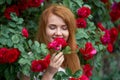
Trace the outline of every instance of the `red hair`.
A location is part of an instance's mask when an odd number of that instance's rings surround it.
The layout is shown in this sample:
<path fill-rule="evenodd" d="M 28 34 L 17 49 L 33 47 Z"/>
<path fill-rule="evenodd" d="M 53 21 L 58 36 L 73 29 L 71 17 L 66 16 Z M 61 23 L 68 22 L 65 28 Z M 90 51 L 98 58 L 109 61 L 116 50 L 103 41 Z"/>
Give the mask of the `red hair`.
<path fill-rule="evenodd" d="M 52 5 L 50 6 L 44 10 L 44 11 L 41 15 L 39 24 L 37 36 L 37 40 L 42 43 L 48 44 L 48 43 L 47 39 L 48 40 L 46 36 L 46 28 L 48 20 L 48 18 L 50 14 L 54 14 L 54 15 L 58 16 L 63 19 L 63 21 L 67 24 L 69 32 L 69 37 L 67 42 L 70 47 L 71 47 L 72 51 L 77 51 L 76 50 L 76 46 L 77 48 L 76 44 L 75 35 L 76 27 L 76 23 L 74 15 L 68 8 L 62 5 Z M 63 67 L 66 68 L 67 68 L 67 67 L 71 69 L 72 71 L 73 72 L 78 71 L 76 70 L 81 69 L 80 62 L 80 61 L 76 53 L 74 52 L 73 53 L 64 55 L 65 57 L 65 59 L 63 63 Z"/>

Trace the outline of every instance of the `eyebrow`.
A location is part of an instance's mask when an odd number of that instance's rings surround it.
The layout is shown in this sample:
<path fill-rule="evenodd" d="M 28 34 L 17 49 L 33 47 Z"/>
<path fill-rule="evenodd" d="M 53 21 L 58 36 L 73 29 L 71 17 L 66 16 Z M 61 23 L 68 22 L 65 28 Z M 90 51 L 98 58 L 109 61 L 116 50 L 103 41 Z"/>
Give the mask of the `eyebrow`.
<path fill-rule="evenodd" d="M 57 26 L 56 24 L 55 24 L 50 24 L 48 25 Z M 63 25 L 61 26 L 68 26 L 65 24 Z"/>

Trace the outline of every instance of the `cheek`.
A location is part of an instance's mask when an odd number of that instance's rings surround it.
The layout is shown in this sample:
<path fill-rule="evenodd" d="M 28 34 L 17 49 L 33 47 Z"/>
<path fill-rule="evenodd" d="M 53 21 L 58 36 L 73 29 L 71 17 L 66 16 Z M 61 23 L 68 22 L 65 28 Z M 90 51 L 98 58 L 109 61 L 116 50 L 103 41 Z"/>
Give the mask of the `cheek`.
<path fill-rule="evenodd" d="M 68 31 L 64 33 L 65 39 L 68 40 L 69 36 L 69 31 Z"/>
<path fill-rule="evenodd" d="M 51 38 L 54 33 L 55 32 L 48 29 L 46 29 L 46 36 L 49 42 L 50 40 L 51 42 Z"/>

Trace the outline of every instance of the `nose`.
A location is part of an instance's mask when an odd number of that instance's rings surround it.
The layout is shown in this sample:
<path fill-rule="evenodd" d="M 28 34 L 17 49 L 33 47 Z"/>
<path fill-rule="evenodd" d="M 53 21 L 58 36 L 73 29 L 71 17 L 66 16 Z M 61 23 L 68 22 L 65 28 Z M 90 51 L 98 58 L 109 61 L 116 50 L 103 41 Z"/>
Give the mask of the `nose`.
<path fill-rule="evenodd" d="M 61 29 L 58 28 L 55 33 L 57 36 L 61 36 L 62 34 L 62 33 Z"/>

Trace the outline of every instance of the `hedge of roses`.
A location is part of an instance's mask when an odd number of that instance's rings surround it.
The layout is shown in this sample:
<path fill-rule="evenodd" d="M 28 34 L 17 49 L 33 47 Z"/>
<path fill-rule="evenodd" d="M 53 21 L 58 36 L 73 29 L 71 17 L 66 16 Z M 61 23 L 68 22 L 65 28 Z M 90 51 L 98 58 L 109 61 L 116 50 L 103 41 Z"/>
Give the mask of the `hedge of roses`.
<path fill-rule="evenodd" d="M 83 71 L 78 71 L 74 74 L 71 73 L 71 70 L 67 69 L 66 68 L 66 73 L 62 72 L 61 71 L 56 74 L 54 78 L 57 80 L 59 79 L 74 80 L 94 80 L 119 79 L 118 75 L 120 70 L 113 66 L 119 66 L 120 65 L 114 64 L 116 61 L 114 61 L 116 57 L 113 56 L 115 55 L 119 56 L 118 52 L 120 51 L 119 44 L 120 44 L 119 39 L 120 41 L 120 14 L 120 1 L 118 0 L 110 0 L 112 1 L 106 0 L 70 0 L 60 0 L 62 1 L 56 0 L 18 0 L 3 0 L 1 1 L 0 2 L 0 18 L 0 28 L 0 38 L 1 36 L 0 43 L 0 77 L 5 77 L 6 80 L 15 80 L 18 73 L 33 77 L 39 78 L 43 75 L 39 74 L 39 73 L 44 71 L 47 67 L 49 64 L 50 55 L 48 53 L 48 49 L 55 48 L 53 49 L 61 50 L 60 46 L 59 41 L 63 41 L 63 48 L 65 45 L 66 49 L 62 51 L 65 51 L 69 53 L 70 49 L 69 47 L 66 47 L 64 40 L 60 39 L 56 39 L 56 41 L 52 43 L 48 44 L 48 46 L 42 43 L 38 43 L 37 41 L 32 41 L 35 37 L 35 33 L 37 29 L 38 24 L 37 24 L 39 16 L 46 6 L 53 3 L 62 4 L 66 6 L 71 9 L 71 11 L 75 14 L 77 27 L 76 38 L 78 50 L 78 55 L 80 58 L 81 65 L 83 66 Z M 112 65 L 107 69 L 112 68 L 112 71 L 116 72 L 116 74 L 109 73 L 107 76 L 102 69 L 106 69 L 105 68 L 103 63 L 106 58 L 106 56 L 111 58 L 112 59 L 107 59 L 113 61 L 109 64 Z"/>

